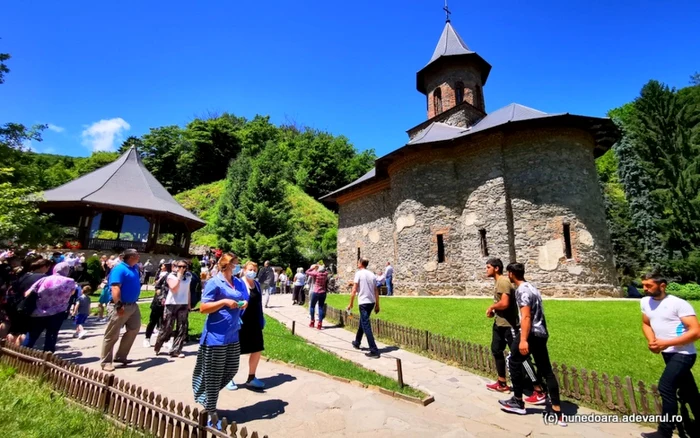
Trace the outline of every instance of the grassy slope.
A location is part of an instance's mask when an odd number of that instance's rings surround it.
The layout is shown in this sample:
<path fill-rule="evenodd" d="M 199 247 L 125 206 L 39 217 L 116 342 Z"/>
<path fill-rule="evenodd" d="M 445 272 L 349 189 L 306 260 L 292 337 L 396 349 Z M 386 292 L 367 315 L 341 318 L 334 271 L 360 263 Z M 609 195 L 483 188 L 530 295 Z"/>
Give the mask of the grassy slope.
<path fill-rule="evenodd" d="M 199 245 L 216 246 L 217 239 L 211 226 L 215 217 L 217 210 L 216 206 L 219 198 L 224 189 L 224 180 L 199 186 L 193 189 L 176 194 L 174 197 L 182 206 L 207 222 L 207 225 L 203 228 L 194 232 L 192 236 L 192 244 Z"/>
<path fill-rule="evenodd" d="M 629 375 L 635 380 L 643 380 L 647 383 L 657 382 L 664 367 L 663 358 L 648 351 L 646 341 L 641 330 L 641 317 L 639 300 L 623 301 L 545 301 L 544 306 L 548 327 L 551 333 L 549 344 L 550 357 L 552 361 L 622 377 Z M 490 346 L 492 320 L 485 317 L 485 311 L 492 301 L 488 299 L 412 298 L 380 299 L 381 311 L 377 316 L 385 320 L 484 345 Z M 327 298 L 328 305 L 338 308 L 345 308 L 349 301 L 349 296 L 330 294 Z M 700 313 L 700 302 L 695 301 L 691 304 Z M 696 380 L 700 383 L 700 373 L 695 373 Z"/>
<path fill-rule="evenodd" d="M 423 397 L 423 394 L 409 387 L 399 389 L 397 381 L 378 374 L 307 343 L 300 336 L 292 335 L 290 330 L 273 318 L 266 316 L 266 326 L 264 331 L 265 339 L 265 350 L 263 354 L 269 358 L 299 365 L 307 368 L 321 371 L 331 375 L 359 381 L 369 385 L 373 385 L 410 395 Z M 206 315 L 194 311 L 189 317 L 189 333 L 192 337 L 201 335 Z M 150 313 L 150 308 L 148 304 L 140 304 L 142 323 L 147 325 Z"/>
<path fill-rule="evenodd" d="M 318 234 L 318 230 L 326 229 L 330 227 L 337 227 L 337 216 L 296 186 L 290 184 L 288 188 L 287 199 L 291 208 L 292 218 L 295 229 L 298 230 L 296 237 L 300 248 L 312 247 L 312 243 L 320 241 L 322 236 Z M 200 186 L 193 189 L 175 195 L 175 199 L 186 208 L 210 224 L 212 223 L 217 213 L 217 202 L 224 189 L 224 180 Z M 208 225 L 192 234 L 192 244 L 199 245 L 216 246 L 217 239 L 211 226 Z"/>
<path fill-rule="evenodd" d="M 80 407 L 69 404 L 59 395 L 55 393 L 46 385 L 16 375 L 13 369 L 1 364 L 0 369 L 0 421 L 1 437 L 6 438 L 41 438 L 45 437 L 106 438 L 136 438 L 145 436 L 126 430 L 121 430 L 96 413 L 91 413 Z"/>

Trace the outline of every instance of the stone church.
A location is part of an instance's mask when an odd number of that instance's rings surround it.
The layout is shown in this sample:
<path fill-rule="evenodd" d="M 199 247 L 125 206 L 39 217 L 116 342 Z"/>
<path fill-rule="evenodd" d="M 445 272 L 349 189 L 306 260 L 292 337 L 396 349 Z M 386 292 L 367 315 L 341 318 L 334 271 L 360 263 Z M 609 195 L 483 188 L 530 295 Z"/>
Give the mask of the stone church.
<path fill-rule="evenodd" d="M 594 160 L 611 147 L 620 134 L 609 119 L 561 113 L 549 114 L 514 103 L 489 113 L 485 111 L 484 90 L 492 66 L 467 46 L 448 19 L 431 59 L 416 75 L 417 90 L 426 96 L 428 119 L 408 130 L 409 140 L 404 146 L 376 160 L 374 168 L 362 177 L 322 198 L 323 202 L 336 204 L 339 212 L 338 250 L 338 273 L 343 283 L 352 281 L 358 258 L 367 256 L 372 270 L 382 269 L 389 260 L 395 267 L 395 293 L 399 295 L 479 295 L 492 293 L 493 281 L 485 277 L 485 262 L 490 256 L 526 264 L 526 275 L 544 294 L 579 296 L 617 295 L 612 249 Z"/>

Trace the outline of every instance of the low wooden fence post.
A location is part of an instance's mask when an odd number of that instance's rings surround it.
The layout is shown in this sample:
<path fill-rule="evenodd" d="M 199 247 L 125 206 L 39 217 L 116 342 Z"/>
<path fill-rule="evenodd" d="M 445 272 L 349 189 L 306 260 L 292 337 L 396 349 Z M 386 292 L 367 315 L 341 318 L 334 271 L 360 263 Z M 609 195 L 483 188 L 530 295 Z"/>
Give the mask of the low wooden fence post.
<path fill-rule="evenodd" d="M 105 376 L 103 388 L 103 392 L 100 396 L 100 400 L 99 404 L 104 413 L 108 413 L 111 397 L 111 389 L 113 385 L 115 376 L 113 374 L 109 374 Z"/>

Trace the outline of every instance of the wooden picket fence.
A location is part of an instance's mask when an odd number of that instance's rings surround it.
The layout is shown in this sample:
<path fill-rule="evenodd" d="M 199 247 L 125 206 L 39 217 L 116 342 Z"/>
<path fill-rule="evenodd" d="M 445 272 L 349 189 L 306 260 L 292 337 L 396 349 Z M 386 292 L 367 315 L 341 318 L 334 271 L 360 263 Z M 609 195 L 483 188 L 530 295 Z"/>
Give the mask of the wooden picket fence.
<path fill-rule="evenodd" d="M 559 383 L 561 395 L 570 399 L 584 402 L 596 408 L 626 414 L 661 414 L 661 400 L 657 385 L 647 385 L 641 381 L 634 383 L 631 377 L 610 376 L 606 373 L 601 373 L 554 362 L 553 369 Z M 395 343 L 415 350 L 427 352 L 432 356 L 442 360 L 456 363 L 461 366 L 496 378 L 497 374 L 492 354 L 489 347 L 435 334 L 428 331 L 400 325 L 375 318 L 370 319 L 374 336 L 390 340 Z M 326 317 L 354 330 L 359 326 L 359 316 L 349 317 L 344 311 L 326 305 Z"/>
<path fill-rule="evenodd" d="M 160 438 L 166 437 L 171 438 L 259 438 L 258 432 L 249 433 L 246 427 L 241 428 L 223 418 L 221 431 L 207 426 L 209 418 L 207 412 L 178 403 L 149 390 L 117 378 L 112 374 L 103 373 L 66 361 L 50 353 L 13 345 L 1 341 L 0 346 L 0 362 L 16 369 L 19 374 L 44 380 L 55 390 L 70 399 L 96 412 L 100 412 L 124 426 Z M 219 418 L 212 418 L 214 424 Z"/>

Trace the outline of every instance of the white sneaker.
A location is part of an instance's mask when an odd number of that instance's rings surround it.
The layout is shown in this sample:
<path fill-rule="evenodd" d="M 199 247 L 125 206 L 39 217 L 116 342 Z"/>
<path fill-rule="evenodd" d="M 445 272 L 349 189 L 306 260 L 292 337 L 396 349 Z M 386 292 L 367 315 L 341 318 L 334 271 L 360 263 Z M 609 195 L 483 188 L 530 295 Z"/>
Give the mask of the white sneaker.
<path fill-rule="evenodd" d="M 151 348 L 151 344 L 149 339 L 144 339 L 143 343 L 143 347 L 146 348 Z"/>
<path fill-rule="evenodd" d="M 82 330 L 84 331 L 79 332 L 77 337 L 79 338 L 77 339 L 82 339 L 84 338 L 86 334 L 86 330 Z"/>

